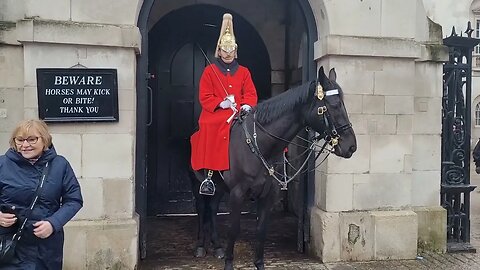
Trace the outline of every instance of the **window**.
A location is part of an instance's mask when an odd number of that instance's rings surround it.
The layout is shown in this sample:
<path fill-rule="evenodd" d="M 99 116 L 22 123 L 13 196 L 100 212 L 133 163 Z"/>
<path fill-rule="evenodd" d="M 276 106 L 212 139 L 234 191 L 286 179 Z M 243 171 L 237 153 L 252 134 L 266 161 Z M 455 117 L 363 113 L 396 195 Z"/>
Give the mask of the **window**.
<path fill-rule="evenodd" d="M 480 126 L 480 103 L 477 103 L 475 107 L 475 126 Z"/>

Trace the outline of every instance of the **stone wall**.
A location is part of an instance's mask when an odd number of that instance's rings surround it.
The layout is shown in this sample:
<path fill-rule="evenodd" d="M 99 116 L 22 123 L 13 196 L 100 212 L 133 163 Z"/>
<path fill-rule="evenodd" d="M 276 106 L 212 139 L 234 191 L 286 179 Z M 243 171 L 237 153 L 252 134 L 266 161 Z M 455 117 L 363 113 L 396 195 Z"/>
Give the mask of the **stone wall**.
<path fill-rule="evenodd" d="M 64 269 L 133 269 L 137 263 L 138 245 L 138 224 L 134 210 L 134 168 L 136 108 L 136 72 L 136 55 L 140 50 L 140 35 L 136 23 L 137 1 L 81 1 L 67 2 L 58 0 L 36 1 L 2 1 L 0 12 L 3 22 L 0 26 L 0 103 L 0 145 L 3 150 L 7 148 L 11 130 L 18 121 L 24 118 L 38 118 L 38 107 L 36 73 L 36 68 L 69 68 L 78 64 L 90 68 L 117 68 L 118 75 L 119 123 L 49 123 L 57 152 L 69 160 L 79 180 L 84 198 L 84 206 L 71 222 L 65 228 L 66 233 Z"/>
<path fill-rule="evenodd" d="M 442 73 L 441 61 L 446 59 L 446 51 L 441 44 L 436 25 L 427 19 L 421 1 L 326 1 L 316 9 L 316 14 L 327 14 L 318 21 L 318 29 L 324 29 L 322 37 L 315 43 L 315 57 L 319 66 L 335 67 L 340 85 L 344 91 L 346 105 L 357 136 L 358 150 L 351 159 L 346 160 L 330 156 L 324 171 L 317 173 L 315 205 L 311 211 L 311 233 L 313 237 L 311 251 L 324 261 L 390 259 L 413 259 L 417 253 L 417 240 L 431 241 L 426 235 L 421 217 L 439 212 L 438 216 L 444 216 L 446 212 L 439 206 L 440 178 L 440 152 Z M 445 225 L 439 224 L 432 229 L 440 239 L 435 239 L 437 250 L 445 250 Z M 417 206 L 423 206 L 422 211 L 417 211 Z"/>

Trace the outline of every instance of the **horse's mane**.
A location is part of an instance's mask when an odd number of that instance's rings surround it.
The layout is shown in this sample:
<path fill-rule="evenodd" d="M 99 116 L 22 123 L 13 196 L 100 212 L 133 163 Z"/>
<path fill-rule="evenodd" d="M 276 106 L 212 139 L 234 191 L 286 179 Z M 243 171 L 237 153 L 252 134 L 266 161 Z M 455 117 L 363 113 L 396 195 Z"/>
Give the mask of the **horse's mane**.
<path fill-rule="evenodd" d="M 288 112 L 293 111 L 297 105 L 306 103 L 310 98 L 313 98 L 314 94 L 314 87 L 312 87 L 313 81 L 312 82 L 303 84 L 290 89 L 280 94 L 269 99 L 263 101 L 258 104 L 255 110 L 256 112 L 256 119 L 259 123 L 263 124 L 267 124 L 277 119 L 281 116 Z M 343 92 L 339 85 L 335 82 L 327 79 L 325 82 L 324 89 L 338 89 L 340 97 L 343 99 Z"/>
<path fill-rule="evenodd" d="M 277 119 L 281 116 L 288 112 L 293 111 L 296 106 L 300 104 L 303 104 L 309 100 L 309 98 L 313 97 L 313 89 L 311 89 L 312 82 L 310 82 L 290 89 L 278 95 L 263 101 L 258 104 L 256 108 L 256 120 L 263 124 L 267 124 Z"/>
<path fill-rule="evenodd" d="M 299 104 L 303 104 L 308 101 L 309 98 L 313 97 L 313 90 L 309 88 L 311 88 L 312 82 L 305 84 L 301 85 L 288 90 L 278 95 L 264 101 L 258 104 L 256 108 L 256 120 L 263 124 L 267 124 L 273 121 L 283 115 L 287 112 L 293 111 L 295 107 Z"/>

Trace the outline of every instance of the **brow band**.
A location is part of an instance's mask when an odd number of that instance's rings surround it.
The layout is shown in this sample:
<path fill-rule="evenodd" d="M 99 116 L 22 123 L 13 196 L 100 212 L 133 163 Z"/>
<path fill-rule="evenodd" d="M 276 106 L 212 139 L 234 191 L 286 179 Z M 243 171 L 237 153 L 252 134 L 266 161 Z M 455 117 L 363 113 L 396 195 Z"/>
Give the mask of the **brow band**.
<path fill-rule="evenodd" d="M 325 95 L 328 96 L 334 95 L 338 95 L 339 93 L 338 89 L 331 89 L 333 90 L 329 90 L 325 92 Z"/>

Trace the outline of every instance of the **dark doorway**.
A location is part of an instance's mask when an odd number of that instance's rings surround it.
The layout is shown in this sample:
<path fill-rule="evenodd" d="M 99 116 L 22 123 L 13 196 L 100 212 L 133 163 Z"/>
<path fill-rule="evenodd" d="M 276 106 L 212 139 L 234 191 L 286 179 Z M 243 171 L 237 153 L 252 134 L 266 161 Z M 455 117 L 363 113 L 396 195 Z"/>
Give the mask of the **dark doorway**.
<path fill-rule="evenodd" d="M 228 1 L 209 1 L 212 5 L 197 4 L 174 0 L 144 0 L 137 23 L 142 36 L 141 54 L 138 54 L 136 112 L 137 116 L 135 170 L 135 209 L 139 217 L 139 236 L 140 258 L 145 259 L 147 254 L 147 225 L 157 227 L 152 218 L 157 215 L 191 213 L 193 208 L 189 182 L 185 178 L 184 169 L 189 161 L 187 134 L 193 132 L 199 109 L 196 96 L 198 79 L 206 61 L 199 53 L 201 46 L 210 59 L 217 40 L 221 18 L 224 12 L 231 12 L 234 17 L 234 29 L 239 46 L 239 63 L 250 68 L 260 99 L 265 99 L 295 85 L 315 78 L 316 72 L 313 50 L 313 45 L 317 38 L 316 22 L 308 0 L 268 0 L 252 3 L 248 0 Z M 308 209 L 312 206 L 315 192 L 313 171 L 292 182 L 288 192 L 288 214 L 293 214 L 297 224 L 297 250 L 302 252 L 309 239 L 309 220 Z M 293 148 L 288 152 L 293 155 L 297 150 Z M 153 80 L 150 73 L 156 76 Z"/>
<path fill-rule="evenodd" d="M 147 164 L 148 168 L 147 211 L 149 216 L 194 213 L 193 196 L 190 189 L 190 180 L 188 176 L 188 170 L 190 159 L 190 135 L 194 132 L 200 111 L 197 94 L 199 80 L 204 68 L 210 61 L 214 61 L 213 53 L 217 42 L 222 15 L 227 12 L 224 8 L 204 5 L 195 6 L 179 9 L 168 14 L 158 21 L 149 34 L 149 72 L 156 77 L 150 81 L 152 122 L 148 128 Z M 269 56 L 265 46 L 255 29 L 239 15 L 234 14 L 234 29 L 239 49 L 239 63 L 250 69 L 260 100 L 271 96 Z"/>

